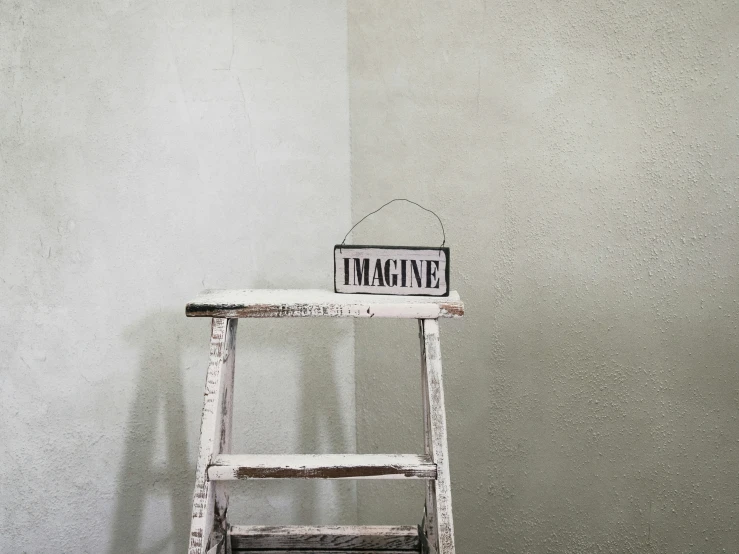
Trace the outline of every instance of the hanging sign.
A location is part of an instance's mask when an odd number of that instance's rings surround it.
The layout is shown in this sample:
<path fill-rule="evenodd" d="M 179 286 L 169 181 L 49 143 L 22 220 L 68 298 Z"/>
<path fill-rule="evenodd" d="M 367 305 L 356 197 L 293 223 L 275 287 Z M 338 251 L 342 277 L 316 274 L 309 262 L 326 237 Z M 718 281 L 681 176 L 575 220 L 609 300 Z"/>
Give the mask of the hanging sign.
<path fill-rule="evenodd" d="M 354 293 L 387 295 L 432 296 L 444 297 L 449 295 L 449 271 L 450 251 L 448 247 L 444 247 L 445 235 L 441 247 L 393 246 L 373 246 L 345 245 L 346 236 L 343 243 L 334 247 L 334 288 L 336 293 Z M 363 220 L 396 200 L 404 200 L 429 211 L 414 202 L 404 199 L 395 199 L 369 214 L 352 227 L 347 235 Z"/>
<path fill-rule="evenodd" d="M 335 291 L 339 293 L 355 293 L 397 295 L 449 296 L 449 248 L 388 246 L 359 246 L 337 245 L 334 250 Z"/>

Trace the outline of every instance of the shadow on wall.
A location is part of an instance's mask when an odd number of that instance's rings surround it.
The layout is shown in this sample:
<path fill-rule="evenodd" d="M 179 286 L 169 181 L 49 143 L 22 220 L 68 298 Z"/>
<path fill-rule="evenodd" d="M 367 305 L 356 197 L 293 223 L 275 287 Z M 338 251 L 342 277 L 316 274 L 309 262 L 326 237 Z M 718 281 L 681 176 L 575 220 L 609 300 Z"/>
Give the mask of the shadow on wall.
<path fill-rule="evenodd" d="M 110 554 L 133 553 L 186 552 L 189 532 L 191 503 L 195 477 L 195 460 L 188 460 L 188 426 L 199 427 L 200 406 L 196 407 L 197 421 L 186 421 L 183 380 L 184 350 L 199 347 L 207 354 L 210 337 L 181 311 L 155 312 L 127 327 L 123 337 L 141 350 L 135 395 L 129 413 L 124 455 L 117 478 L 118 487 Z M 286 452 L 291 446 L 298 452 L 350 452 L 356 446 L 342 419 L 346 411 L 341 398 L 340 375 L 342 360 L 334 345 L 347 339 L 348 323 L 331 320 L 242 320 L 237 335 L 234 435 L 233 451 L 238 452 L 256 452 L 264 449 L 275 452 Z M 353 523 L 356 516 L 356 497 L 352 483 L 275 481 L 232 484 L 231 511 L 237 523 L 301 523 L 320 522 Z M 146 521 L 150 500 L 158 501 L 167 498 L 171 522 L 168 530 L 154 533 L 159 538 L 154 543 L 144 544 L 153 524 Z M 296 366 L 295 396 L 272 398 L 285 389 L 286 369 L 279 363 L 253 363 L 268 360 L 274 352 L 280 352 Z M 273 432 L 297 425 L 298 429 L 285 435 L 298 437 L 291 445 L 276 444 Z M 208 360 L 203 356 L 202 379 L 204 383 Z M 166 446 L 162 452 L 156 441 L 162 436 Z"/>
<path fill-rule="evenodd" d="M 355 447 L 355 441 L 343 418 L 347 412 L 341 386 L 341 356 L 334 344 L 346 339 L 346 328 L 339 321 L 302 319 L 257 320 L 247 319 L 240 322 L 239 331 L 241 345 L 245 344 L 252 355 L 237 357 L 236 370 L 234 422 L 234 451 L 264 453 L 310 453 L 351 452 Z M 256 524 L 296 524 L 353 523 L 356 516 L 354 484 L 347 482 L 311 480 L 302 481 L 268 480 L 264 481 L 246 481 L 233 484 L 229 513 L 233 522 Z"/>
<path fill-rule="evenodd" d="M 258 453 L 309 453 L 352 452 L 356 446 L 353 431 L 354 420 L 348 426 L 345 417 L 354 417 L 353 373 L 348 376 L 341 371 L 352 371 L 353 363 L 353 346 L 350 321 L 325 318 L 288 318 L 284 319 L 242 319 L 239 324 L 234 395 L 234 451 Z M 229 511 L 233 522 L 253 524 L 293 524 L 356 523 L 356 490 L 353 482 L 307 480 L 303 481 L 268 480 L 233 483 Z M 316 284 L 257 279 L 253 288 L 309 288 Z"/>
<path fill-rule="evenodd" d="M 197 328 L 189 323 L 182 312 L 155 312 L 125 329 L 125 341 L 140 347 L 140 363 L 134 400 L 129 413 L 127 434 L 123 460 L 119 471 L 116 509 L 110 554 L 118 554 L 126 552 L 157 553 L 164 551 L 169 543 L 174 543 L 176 551 L 186 552 L 190 516 L 189 512 L 194 476 L 194 465 L 189 462 L 187 441 L 181 360 L 184 348 L 198 340 L 204 341 Z M 171 519 L 170 532 L 154 544 L 142 549 L 138 548 L 146 523 L 146 501 L 153 496 L 168 496 Z M 166 462 L 160 463 L 155 440 L 163 435 L 166 445 Z M 162 420 L 164 428 L 158 429 Z"/>

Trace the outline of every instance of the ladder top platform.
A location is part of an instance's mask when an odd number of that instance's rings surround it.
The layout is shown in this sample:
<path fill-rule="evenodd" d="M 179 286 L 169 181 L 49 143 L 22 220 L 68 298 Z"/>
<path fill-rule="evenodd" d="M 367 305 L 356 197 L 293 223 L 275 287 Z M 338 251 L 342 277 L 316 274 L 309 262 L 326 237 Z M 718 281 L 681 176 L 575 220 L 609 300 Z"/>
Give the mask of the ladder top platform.
<path fill-rule="evenodd" d="M 457 292 L 452 290 L 448 297 L 405 296 L 350 294 L 340 294 L 325 290 L 299 289 L 259 289 L 213 290 L 208 289 L 202 292 L 186 306 L 186 316 L 191 317 L 236 318 L 299 317 L 342 317 L 369 318 L 373 317 L 390 318 L 427 319 L 462 317 L 464 313 L 464 306 Z"/>

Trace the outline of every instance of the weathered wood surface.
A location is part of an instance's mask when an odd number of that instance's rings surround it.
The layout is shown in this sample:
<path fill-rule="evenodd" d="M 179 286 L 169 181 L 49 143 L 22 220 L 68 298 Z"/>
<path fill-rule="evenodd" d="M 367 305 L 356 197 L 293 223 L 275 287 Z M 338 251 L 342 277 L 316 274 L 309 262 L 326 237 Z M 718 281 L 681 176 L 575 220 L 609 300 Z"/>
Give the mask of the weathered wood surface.
<path fill-rule="evenodd" d="M 282 290 L 254 289 L 252 290 L 207 290 L 200 293 L 194 300 L 187 304 L 186 316 L 193 317 L 238 318 L 293 317 L 314 317 L 395 318 L 428 319 L 461 317 L 464 313 L 464 306 L 457 291 L 450 292 L 448 297 L 416 297 L 383 295 L 339 294 L 324 290 Z"/>
<path fill-rule="evenodd" d="M 336 245 L 334 251 L 334 290 L 338 293 L 359 293 L 377 295 L 422 295 L 436 297 L 446 297 L 449 293 L 449 248 L 386 246 Z"/>
<path fill-rule="evenodd" d="M 423 337 L 422 354 L 423 386 L 426 399 L 424 405 L 427 421 L 426 435 L 432 459 L 437 465 L 437 479 L 431 482 L 432 486 L 427 494 L 427 507 L 432 516 L 427 523 L 436 532 L 433 541 L 438 543 L 438 554 L 455 554 L 454 530 L 452 512 L 451 488 L 448 455 L 446 417 L 443 384 L 438 320 L 422 320 L 421 325 Z M 433 548 L 432 537 L 428 537 Z M 433 506 L 428 506 L 429 500 Z"/>
<path fill-rule="evenodd" d="M 436 548 L 432 549 L 426 534 L 425 527 L 425 505 L 424 508 L 424 518 L 422 522 L 419 526 L 420 554 L 436 554 Z"/>
<path fill-rule="evenodd" d="M 212 453 L 211 462 L 216 455 L 231 453 L 232 441 L 233 397 L 235 366 L 235 342 L 238 319 L 228 320 L 225 350 L 225 359 L 222 371 L 223 390 L 220 404 L 219 447 Z M 225 544 L 225 536 L 228 528 L 227 515 L 229 503 L 229 492 L 225 483 L 214 483 L 215 498 L 214 513 L 214 532 L 217 532 Z"/>
<path fill-rule="evenodd" d="M 317 454 L 315 455 L 221 455 L 214 458 L 207 474 L 211 480 L 256 479 L 287 479 L 291 478 L 312 479 L 435 479 L 437 474 L 436 465 L 426 456 L 399 454 Z"/>
<path fill-rule="evenodd" d="M 438 317 L 461 317 L 465 310 L 455 291 L 448 298 L 339 295 L 325 291 L 297 291 L 207 291 L 188 307 L 188 315 L 209 315 L 209 309 L 230 317 L 214 317 L 212 324 L 210 358 L 206 382 L 189 548 L 188 554 L 225 554 L 229 551 L 276 554 L 298 550 L 316 554 L 346 551 L 388 554 L 422 550 L 434 554 L 455 554 L 448 456 L 446 421 L 441 364 Z M 395 317 L 420 319 L 425 450 L 424 456 L 395 454 L 275 455 L 230 455 L 235 335 L 238 317 L 307 317 L 311 316 L 358 317 Z M 227 520 L 228 498 L 223 481 L 250 478 L 313 478 L 336 479 L 379 478 L 419 478 L 428 480 L 425 514 L 421 536 L 416 528 L 377 527 L 332 527 L 300 528 L 234 527 L 225 541 L 215 539 L 230 531 Z M 405 529 L 407 539 L 412 545 L 370 542 L 392 529 Z M 252 542 L 259 534 L 256 529 L 272 541 L 266 545 Z M 290 538 L 275 538 L 275 532 L 264 534 L 265 529 L 282 529 L 281 534 Z M 284 547 L 280 540 L 288 541 Z"/>
<path fill-rule="evenodd" d="M 227 535 L 220 531 L 214 531 L 211 535 L 209 543 L 209 548 L 206 554 L 226 554 L 227 547 L 226 546 Z"/>
<path fill-rule="evenodd" d="M 417 528 L 408 526 L 233 526 L 230 532 L 231 546 L 234 551 L 245 551 L 266 550 L 272 552 L 281 549 L 299 549 L 303 552 L 324 552 L 359 551 L 364 552 L 377 550 L 387 554 L 388 551 L 419 552 L 420 544 Z"/>
<path fill-rule="evenodd" d="M 293 554 L 297 553 L 302 554 L 339 554 L 349 552 L 355 552 L 358 554 L 407 554 L 410 552 L 421 552 L 418 550 L 399 550 L 393 549 L 389 550 L 385 549 L 379 550 L 374 549 L 368 550 L 364 549 L 358 550 L 353 549 L 349 550 L 325 549 L 268 549 L 233 549 L 232 552 L 247 554 Z"/>
<path fill-rule="evenodd" d="M 212 322 L 210 352 L 201 422 L 200 442 L 196 470 L 196 479 L 188 554 L 206 554 L 210 537 L 214 530 L 226 533 L 226 515 L 228 498 L 221 486 L 208 478 L 207 469 L 215 455 L 219 454 L 222 448 L 230 447 L 231 392 L 233 385 L 233 376 L 235 353 L 235 336 L 238 320 L 232 319 L 215 318 Z"/>
<path fill-rule="evenodd" d="M 433 459 L 433 453 L 428 395 L 428 385 L 425 352 L 424 320 L 418 320 L 419 330 L 421 361 L 421 375 L 422 409 L 424 436 L 424 450 L 427 457 Z M 436 526 L 436 481 L 428 481 L 426 485 L 425 500 L 422 524 L 422 532 L 424 536 L 423 547 L 431 554 L 435 554 L 438 542 Z"/>

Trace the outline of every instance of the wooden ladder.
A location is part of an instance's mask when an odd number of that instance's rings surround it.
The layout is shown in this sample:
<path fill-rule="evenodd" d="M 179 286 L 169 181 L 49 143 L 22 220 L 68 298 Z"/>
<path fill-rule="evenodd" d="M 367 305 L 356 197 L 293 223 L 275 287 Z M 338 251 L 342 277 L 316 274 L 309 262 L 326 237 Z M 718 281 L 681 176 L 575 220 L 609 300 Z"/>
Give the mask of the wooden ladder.
<path fill-rule="evenodd" d="M 233 552 L 278 554 L 297 551 L 316 554 L 352 552 L 394 554 L 416 552 L 428 554 L 451 554 L 455 552 L 438 318 L 463 316 L 464 308 L 456 291 L 443 298 L 340 294 L 317 290 L 206 290 L 186 306 L 187 317 L 212 317 L 209 367 L 207 373 L 188 554 L 225 554 Z M 418 319 L 420 328 L 425 450 L 423 455 L 400 454 L 259 455 L 231 454 L 232 415 L 236 329 L 239 318 L 261 318 L 265 317 L 310 317 L 401 318 Z M 424 514 L 420 526 L 231 526 L 227 520 L 228 498 L 225 480 L 270 478 L 369 479 L 423 479 L 427 482 Z"/>

